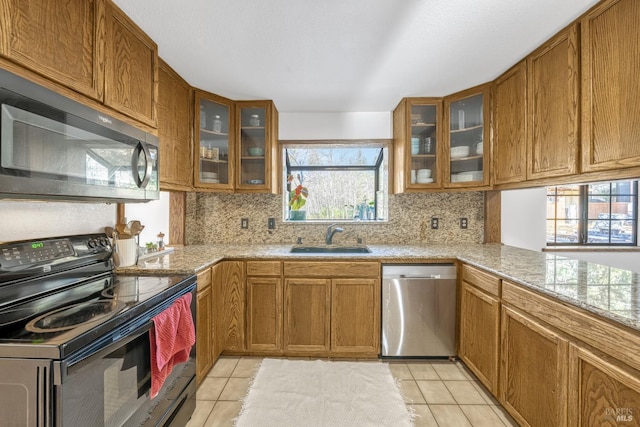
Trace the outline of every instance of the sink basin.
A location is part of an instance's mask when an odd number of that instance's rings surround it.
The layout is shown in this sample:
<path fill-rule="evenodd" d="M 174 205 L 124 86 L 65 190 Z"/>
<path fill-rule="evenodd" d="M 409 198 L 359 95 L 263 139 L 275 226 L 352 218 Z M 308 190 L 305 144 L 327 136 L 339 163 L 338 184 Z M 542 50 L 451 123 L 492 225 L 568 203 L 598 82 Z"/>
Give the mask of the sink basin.
<path fill-rule="evenodd" d="M 329 246 L 322 247 L 310 246 L 295 246 L 291 248 L 290 253 L 327 253 L 331 254 L 350 253 L 371 253 L 371 250 L 369 248 L 362 246 L 351 247 Z"/>

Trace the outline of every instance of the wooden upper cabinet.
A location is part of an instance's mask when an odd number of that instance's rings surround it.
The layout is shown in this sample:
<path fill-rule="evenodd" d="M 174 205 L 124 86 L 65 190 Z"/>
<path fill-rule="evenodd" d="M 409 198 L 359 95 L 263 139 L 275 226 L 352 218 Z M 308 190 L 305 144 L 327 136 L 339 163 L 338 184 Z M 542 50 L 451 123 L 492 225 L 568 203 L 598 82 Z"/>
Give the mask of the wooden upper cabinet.
<path fill-rule="evenodd" d="M 104 103 L 109 106 L 137 120 L 153 127 L 157 125 L 158 71 L 158 51 L 156 43 L 138 27 L 116 6 L 108 1 L 107 10 L 107 19 Z"/>
<path fill-rule="evenodd" d="M 495 80 L 493 88 L 493 184 L 501 184 L 523 182 L 526 178 L 526 114 L 527 110 L 526 95 L 527 84 L 526 61 L 522 61 Z"/>
<path fill-rule="evenodd" d="M 438 98 L 404 98 L 393 111 L 394 166 L 393 185 L 395 193 L 414 191 L 424 191 L 430 189 L 442 187 L 441 160 L 442 156 L 440 152 L 441 146 L 442 100 Z"/>
<path fill-rule="evenodd" d="M 190 190 L 192 180 L 192 161 L 191 152 L 192 144 L 191 131 L 192 127 L 191 112 L 193 103 L 192 98 L 192 90 L 189 84 L 173 70 L 164 61 L 160 60 L 159 69 L 158 120 L 158 132 L 160 144 L 160 184 L 162 190 Z"/>
<path fill-rule="evenodd" d="M 234 105 L 232 100 L 196 89 L 194 97 L 194 122 L 193 177 L 194 186 L 202 190 L 233 192 L 235 151 L 234 136 Z"/>
<path fill-rule="evenodd" d="M 278 182 L 277 164 L 278 126 L 278 113 L 273 101 L 237 101 L 235 105 L 237 130 L 237 154 L 235 166 L 236 170 L 236 179 L 235 192 L 258 192 L 262 193 L 277 192 Z"/>
<path fill-rule="evenodd" d="M 102 100 L 104 80 L 103 68 L 105 24 L 105 0 L 68 0 L 63 2 L 50 0 L 37 1 L 3 0 L 0 9 L 0 54 L 23 66 L 39 73 L 91 98 Z"/>
<path fill-rule="evenodd" d="M 446 188 L 465 188 L 488 187 L 490 183 L 490 114 L 490 84 L 483 84 L 449 96 L 444 99 L 444 121 L 445 125 L 443 154 L 444 162 L 444 172 L 443 183 Z"/>
<path fill-rule="evenodd" d="M 582 172 L 598 171 L 640 166 L 640 102 L 640 81 L 638 73 L 640 58 L 640 24 L 640 3 L 636 0 L 611 0 L 602 2 L 581 20 L 582 41 L 581 45 L 582 59 Z"/>
<path fill-rule="evenodd" d="M 533 179 L 570 175 L 578 173 L 579 99 L 579 71 L 578 26 L 574 24 L 559 33 L 527 57 L 528 83 L 528 162 L 527 179 Z"/>

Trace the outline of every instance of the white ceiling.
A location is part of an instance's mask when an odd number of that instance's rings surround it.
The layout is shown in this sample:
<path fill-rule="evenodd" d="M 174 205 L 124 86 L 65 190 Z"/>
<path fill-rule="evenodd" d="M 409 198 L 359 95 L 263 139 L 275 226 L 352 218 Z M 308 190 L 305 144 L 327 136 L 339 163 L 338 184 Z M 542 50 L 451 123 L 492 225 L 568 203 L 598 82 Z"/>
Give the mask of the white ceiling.
<path fill-rule="evenodd" d="M 364 112 L 391 111 L 403 96 L 442 96 L 492 80 L 593 5 L 597 0 L 269 0 L 114 0 L 130 17 L 158 43 L 160 56 L 193 86 L 233 99 L 273 99 L 280 112 Z"/>

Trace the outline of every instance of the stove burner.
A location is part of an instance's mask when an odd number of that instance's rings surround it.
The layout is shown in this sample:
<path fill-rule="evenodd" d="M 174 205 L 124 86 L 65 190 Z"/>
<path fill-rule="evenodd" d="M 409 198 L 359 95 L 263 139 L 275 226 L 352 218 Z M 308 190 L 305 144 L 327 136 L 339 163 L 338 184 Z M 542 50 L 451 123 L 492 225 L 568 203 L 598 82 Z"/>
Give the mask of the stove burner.
<path fill-rule="evenodd" d="M 99 301 L 86 302 L 61 308 L 41 315 L 29 322 L 25 327 L 26 330 L 37 333 L 58 332 L 72 329 L 82 324 L 103 321 L 115 315 L 123 309 L 127 305 L 123 302 L 112 300 L 97 300 Z"/>
<path fill-rule="evenodd" d="M 33 315 L 37 314 L 37 310 L 34 308 L 18 308 L 16 309 L 4 310 L 0 319 L 0 328 L 17 323 L 24 321 Z"/>

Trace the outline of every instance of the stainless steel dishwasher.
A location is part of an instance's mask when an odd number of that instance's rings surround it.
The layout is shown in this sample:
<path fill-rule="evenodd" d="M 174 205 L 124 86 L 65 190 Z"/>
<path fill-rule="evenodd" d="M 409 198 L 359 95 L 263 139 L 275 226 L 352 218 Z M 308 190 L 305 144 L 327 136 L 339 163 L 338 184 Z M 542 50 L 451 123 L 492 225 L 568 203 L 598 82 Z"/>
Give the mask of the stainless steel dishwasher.
<path fill-rule="evenodd" d="M 382 265 L 382 318 L 381 357 L 422 357 L 443 358 L 455 356 L 456 294 L 456 267 L 452 264 L 423 264 L 419 265 Z"/>

